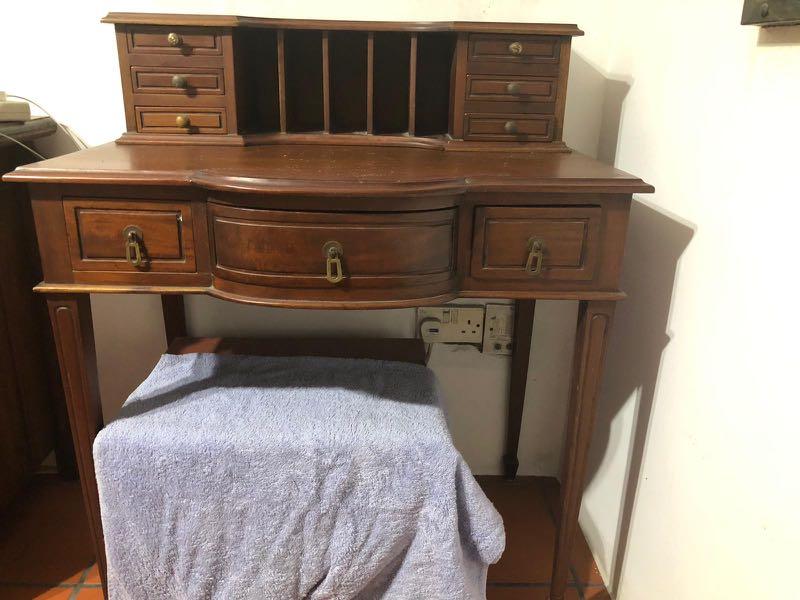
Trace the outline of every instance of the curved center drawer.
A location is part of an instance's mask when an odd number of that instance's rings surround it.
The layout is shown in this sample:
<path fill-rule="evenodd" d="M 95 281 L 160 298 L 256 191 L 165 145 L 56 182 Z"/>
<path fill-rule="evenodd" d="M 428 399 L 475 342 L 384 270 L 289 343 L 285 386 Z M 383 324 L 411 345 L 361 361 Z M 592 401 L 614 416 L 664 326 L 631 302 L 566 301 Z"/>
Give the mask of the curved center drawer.
<path fill-rule="evenodd" d="M 315 212 L 238 208 L 209 202 L 209 210 L 214 272 L 217 277 L 239 282 L 272 286 L 333 288 L 340 287 L 381 288 L 430 284 L 451 279 L 455 266 L 455 209 L 395 213 L 343 212 Z"/>

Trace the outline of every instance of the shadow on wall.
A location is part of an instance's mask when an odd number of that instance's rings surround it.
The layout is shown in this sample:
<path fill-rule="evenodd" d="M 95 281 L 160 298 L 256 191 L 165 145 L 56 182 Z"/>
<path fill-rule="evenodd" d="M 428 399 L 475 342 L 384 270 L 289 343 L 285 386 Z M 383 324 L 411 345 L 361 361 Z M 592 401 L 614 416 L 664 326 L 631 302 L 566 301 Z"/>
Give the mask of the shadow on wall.
<path fill-rule="evenodd" d="M 787 46 L 800 44 L 800 25 L 795 26 L 759 27 L 758 46 Z"/>
<path fill-rule="evenodd" d="M 605 564 L 609 575 L 608 588 L 617 590 L 625 559 L 633 508 L 635 503 L 663 353 L 671 339 L 669 320 L 675 282 L 681 256 L 694 235 L 694 226 L 654 208 L 641 201 L 633 200 L 624 265 L 622 287 L 628 294 L 628 299 L 618 305 L 607 356 L 605 374 L 589 461 L 587 481 L 591 482 L 601 468 L 606 454 L 614 452 L 620 443 L 629 443 L 614 549 L 597 559 Z M 615 432 L 613 425 L 618 415 L 630 401 L 634 402 L 631 432 Z M 600 539 L 600 534 L 586 518 L 581 522 L 589 539 Z"/>
<path fill-rule="evenodd" d="M 599 477 L 598 482 L 605 483 L 606 475 L 600 474 L 607 457 L 613 457 L 625 443 L 628 453 L 624 471 L 616 534 L 611 536 L 615 543 L 615 547 L 607 550 L 598 543 L 610 536 L 608 531 L 601 532 L 586 513 L 582 515 L 581 524 L 587 538 L 593 541 L 597 561 L 609 576 L 608 587 L 613 591 L 618 589 L 626 553 L 633 509 L 641 472 L 644 452 L 663 352 L 669 343 L 669 317 L 679 260 L 694 235 L 693 225 L 648 205 L 645 201 L 634 200 L 631 209 L 621 287 L 629 297 L 618 305 L 609 345 L 603 382 L 588 465 L 587 483 Z M 571 60 L 570 95 L 565 123 L 579 122 L 581 127 L 566 130 L 566 141 L 570 146 L 587 154 L 594 154 L 604 163 L 615 165 L 620 128 L 624 118 L 623 104 L 634 83 L 633 79 L 610 77 L 580 55 L 574 52 Z M 619 432 L 620 415 L 633 413 L 630 432 Z M 575 573 L 582 581 L 590 580 L 591 573 Z"/>

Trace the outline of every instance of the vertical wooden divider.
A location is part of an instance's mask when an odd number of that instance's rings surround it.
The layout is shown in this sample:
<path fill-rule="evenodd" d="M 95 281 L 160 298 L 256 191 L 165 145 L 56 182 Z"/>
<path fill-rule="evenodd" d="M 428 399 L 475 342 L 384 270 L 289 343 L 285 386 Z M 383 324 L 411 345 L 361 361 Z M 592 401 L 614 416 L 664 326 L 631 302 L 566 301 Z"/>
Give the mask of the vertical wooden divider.
<path fill-rule="evenodd" d="M 415 136 L 415 119 L 416 105 L 415 101 L 416 93 L 417 59 L 418 33 L 412 33 L 410 41 L 409 72 L 409 102 L 408 125 L 408 132 L 410 136 Z"/>
<path fill-rule="evenodd" d="M 367 125 L 367 133 L 372 135 L 374 131 L 373 122 L 373 105 L 374 83 L 374 32 L 369 32 L 367 43 L 367 82 L 366 103 Z"/>
<path fill-rule="evenodd" d="M 324 131 L 329 134 L 331 130 L 330 115 L 330 76 L 329 67 L 330 63 L 329 42 L 329 31 L 322 31 L 322 61 L 323 95 L 323 105 Z"/>
<path fill-rule="evenodd" d="M 279 101 L 280 129 L 281 133 L 287 133 L 286 100 L 286 80 L 285 55 L 284 30 L 277 30 L 277 49 Z"/>

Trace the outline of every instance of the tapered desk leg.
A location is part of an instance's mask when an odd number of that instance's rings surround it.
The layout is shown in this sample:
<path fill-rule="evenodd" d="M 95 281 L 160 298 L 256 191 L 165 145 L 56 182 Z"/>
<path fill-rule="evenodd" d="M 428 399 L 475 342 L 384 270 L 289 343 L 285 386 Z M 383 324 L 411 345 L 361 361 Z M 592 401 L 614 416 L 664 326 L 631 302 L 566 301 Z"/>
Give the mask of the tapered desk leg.
<path fill-rule="evenodd" d="M 519 464 L 518 457 L 518 449 L 525 397 L 535 308 L 535 300 L 517 300 L 515 304 L 514 323 L 514 332 L 510 378 L 507 429 L 505 449 L 503 458 L 504 468 L 504 476 L 508 479 L 515 479 Z"/>
<path fill-rule="evenodd" d="M 183 295 L 161 295 L 162 311 L 164 321 L 166 341 L 168 347 L 176 338 L 187 337 L 184 300 Z"/>
<path fill-rule="evenodd" d="M 106 593 L 106 561 L 98 492 L 95 475 L 92 447 L 97 433 L 103 426 L 103 422 L 97 380 L 97 370 L 89 294 L 50 295 L 47 301 L 64 389 L 85 507 L 100 575 Z"/>
<path fill-rule="evenodd" d="M 580 303 L 570 390 L 570 404 L 561 474 L 561 493 L 558 528 L 551 584 L 550 600 L 563 600 L 567 586 L 572 549 L 578 526 L 578 519 L 585 482 L 587 457 L 594 422 L 596 401 L 599 391 L 606 348 L 615 306 L 614 302 L 591 301 Z"/>

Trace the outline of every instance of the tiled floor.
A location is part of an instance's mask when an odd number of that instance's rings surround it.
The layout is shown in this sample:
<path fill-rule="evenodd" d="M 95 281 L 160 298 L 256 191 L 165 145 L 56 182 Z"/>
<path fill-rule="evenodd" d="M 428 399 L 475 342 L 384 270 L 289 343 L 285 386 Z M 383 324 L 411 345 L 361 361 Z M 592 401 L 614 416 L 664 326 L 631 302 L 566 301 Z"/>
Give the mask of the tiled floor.
<path fill-rule="evenodd" d="M 498 477 L 478 477 L 482 487 L 503 516 L 506 530 L 507 542 L 504 554 L 500 561 L 489 569 L 487 596 L 488 600 L 547 600 L 556 529 L 554 514 L 557 506 L 558 483 L 552 478 L 521 477 L 513 481 L 506 481 Z M 570 586 L 565 600 L 610 600 L 585 539 L 582 534 L 577 541 L 571 564 Z"/>
<path fill-rule="evenodd" d="M 52 475 L 36 478 L 27 491 L 0 520 L 0 600 L 84 600 L 103 599 L 96 569 L 91 566 L 92 554 L 78 483 L 64 483 Z M 557 487 L 553 479 L 521 478 L 513 482 L 491 477 L 480 479 L 482 486 L 503 515 L 507 532 L 507 549 L 501 561 L 489 570 L 488 600 L 547 600 L 555 525 L 553 517 Z M 571 584 L 566 600 L 609 600 L 587 545 L 581 536 L 573 558 Z"/>

